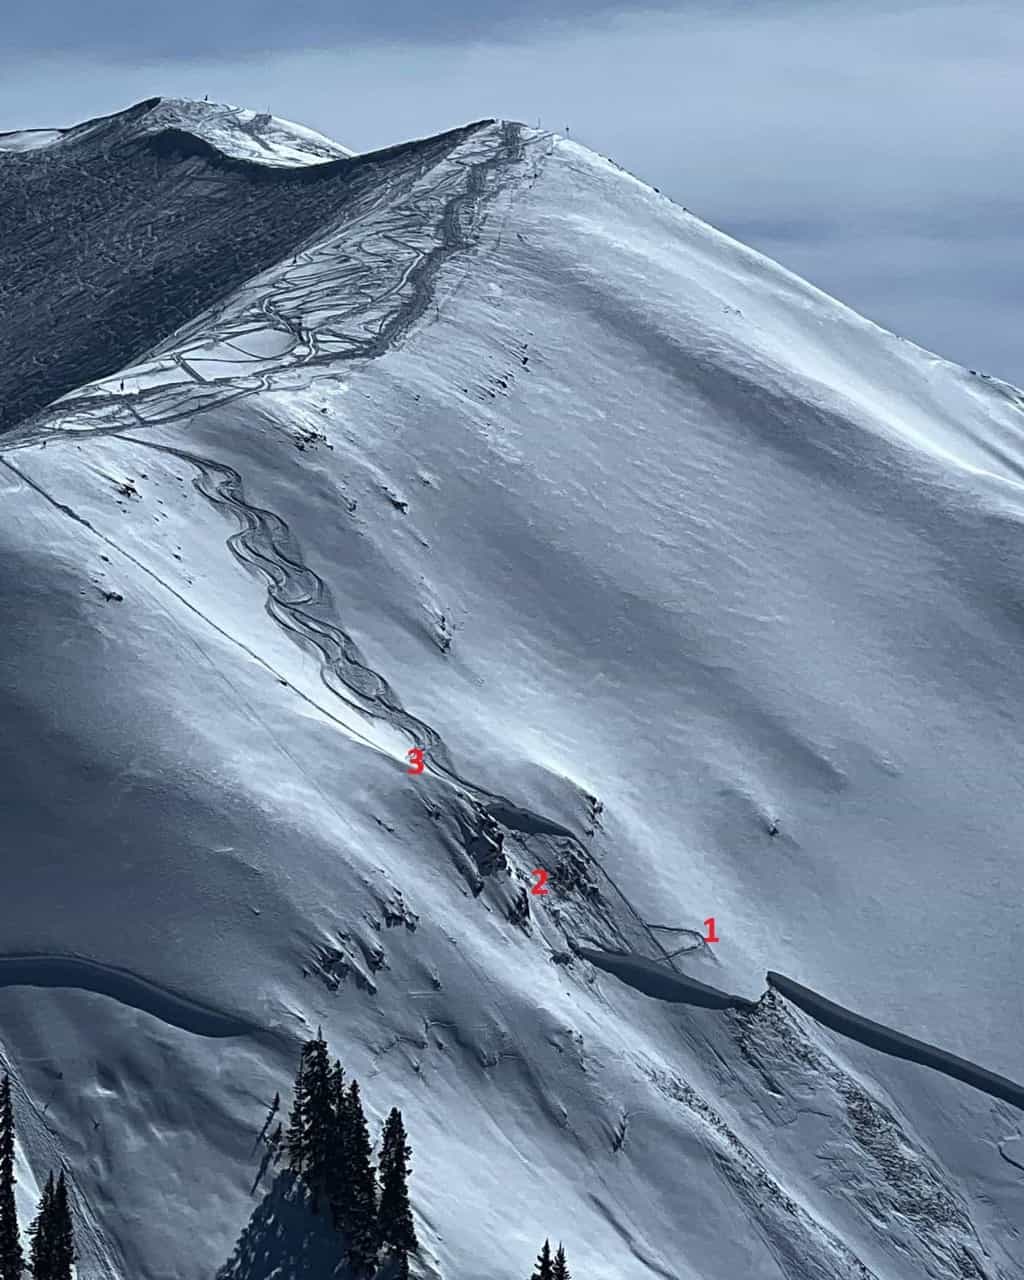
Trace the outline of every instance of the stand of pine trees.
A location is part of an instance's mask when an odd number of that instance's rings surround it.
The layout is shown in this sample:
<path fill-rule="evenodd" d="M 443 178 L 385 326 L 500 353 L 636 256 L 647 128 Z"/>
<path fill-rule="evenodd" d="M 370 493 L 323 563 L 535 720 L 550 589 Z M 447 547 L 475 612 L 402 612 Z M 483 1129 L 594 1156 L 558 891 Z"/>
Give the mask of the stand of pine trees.
<path fill-rule="evenodd" d="M 565 1251 L 561 1243 L 553 1257 L 551 1252 L 550 1241 L 546 1238 L 537 1260 L 531 1280 L 571 1280 L 571 1274 L 568 1269 Z"/>
<path fill-rule="evenodd" d="M 72 1268 L 76 1258 L 73 1237 L 73 1230 L 65 1176 L 62 1170 L 55 1185 L 51 1171 L 40 1202 L 38 1214 L 31 1228 L 30 1264 L 33 1280 L 72 1280 Z"/>
<path fill-rule="evenodd" d="M 400 1280 L 408 1277 L 408 1257 L 419 1248 L 408 1196 L 409 1159 L 411 1155 L 400 1111 L 393 1107 L 385 1124 L 378 1166 L 373 1165 L 373 1150 L 357 1080 L 346 1083 L 344 1071 L 338 1059 L 331 1063 L 326 1043 L 320 1033 L 302 1048 L 288 1128 L 284 1140 L 290 1169 L 300 1177 L 310 1192 L 313 1210 L 318 1213 L 322 1203 L 328 1207 L 334 1226 L 346 1234 L 349 1264 L 356 1276 L 368 1276 L 376 1269 L 382 1248 L 396 1261 Z"/>
<path fill-rule="evenodd" d="M 286 1150 L 289 1166 L 309 1190 L 314 1211 L 325 1205 L 335 1227 L 346 1233 L 349 1265 L 357 1277 L 368 1277 L 376 1270 L 382 1250 L 395 1262 L 398 1280 L 409 1280 L 409 1255 L 419 1249 L 408 1193 L 411 1151 L 399 1108 L 391 1108 L 384 1126 L 378 1163 L 373 1164 L 373 1149 L 357 1080 L 347 1082 L 339 1060 L 331 1063 L 322 1033 L 303 1046 L 287 1133 L 282 1136 L 280 1124 L 268 1144 L 270 1151 Z M 10 1078 L 6 1074 L 0 1082 L 0 1280 L 72 1280 L 76 1255 L 68 1191 L 64 1172 L 49 1175 L 31 1229 L 27 1272 L 19 1231 L 14 1192 L 15 1125 Z M 561 1243 L 554 1255 L 546 1238 L 530 1280 L 572 1280 Z M 277 1108 L 277 1098 L 260 1137 L 265 1136 Z"/>
<path fill-rule="evenodd" d="M 62 1170 L 56 1183 L 51 1170 L 44 1189 L 36 1218 L 29 1231 L 30 1239 L 29 1271 L 34 1280 L 72 1280 L 72 1269 L 76 1259 L 71 1212 L 65 1176 Z M 14 1169 L 15 1129 L 10 1079 L 5 1073 L 0 1086 L 0 1280 L 21 1280 L 25 1270 L 24 1254 L 21 1246 L 14 1194 L 15 1178 Z"/>

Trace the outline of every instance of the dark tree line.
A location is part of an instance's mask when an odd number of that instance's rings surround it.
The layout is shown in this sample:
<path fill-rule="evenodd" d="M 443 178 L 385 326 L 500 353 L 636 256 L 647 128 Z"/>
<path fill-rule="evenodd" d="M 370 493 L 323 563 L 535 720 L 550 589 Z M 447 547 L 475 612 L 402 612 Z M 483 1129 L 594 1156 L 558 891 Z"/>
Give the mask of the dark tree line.
<path fill-rule="evenodd" d="M 72 1280 L 73 1266 L 76 1259 L 71 1212 L 65 1174 L 61 1171 L 56 1182 L 51 1170 L 41 1198 L 36 1218 L 29 1230 L 30 1243 L 28 1272 L 36 1280 Z M 21 1280 L 26 1270 L 16 1210 L 14 1161 L 15 1147 L 15 1126 L 10 1078 L 5 1074 L 0 1085 L 0 1280 Z"/>
<path fill-rule="evenodd" d="M 396 1260 L 401 1279 L 408 1277 L 408 1256 L 419 1248 L 408 1195 L 410 1151 L 400 1110 L 393 1107 L 385 1122 L 378 1163 L 373 1164 L 373 1149 L 357 1080 L 347 1081 L 339 1060 L 331 1061 L 322 1033 L 317 1038 L 304 1044 L 295 1084 L 294 1099 L 284 1143 L 290 1169 L 300 1177 L 310 1192 L 314 1212 L 325 1204 L 335 1227 L 346 1235 L 349 1263 L 356 1276 L 368 1276 L 376 1267 L 381 1249 Z"/>

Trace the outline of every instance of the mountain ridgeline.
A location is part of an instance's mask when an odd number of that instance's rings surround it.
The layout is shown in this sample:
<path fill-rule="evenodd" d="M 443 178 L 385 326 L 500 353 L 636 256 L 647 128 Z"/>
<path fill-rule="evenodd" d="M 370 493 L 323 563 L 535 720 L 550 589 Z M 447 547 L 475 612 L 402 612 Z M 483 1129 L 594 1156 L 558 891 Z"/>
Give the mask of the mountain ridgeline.
<path fill-rule="evenodd" d="M 389 181 L 407 182 L 433 164 L 479 126 L 470 125 L 424 141 L 303 167 L 272 167 L 227 155 L 200 135 L 168 125 L 147 131 L 147 118 L 161 103 L 156 98 L 67 132 L 56 145 L 19 152 L 0 151 L 0 298 L 0 435 L 72 389 L 122 368 L 249 279 L 294 252 L 313 235 L 338 218 L 358 218 L 371 208 Z"/>
<path fill-rule="evenodd" d="M 220 1280 L 527 1280 L 623 1280 L 1022 1279 L 1024 1022 L 1015 1013 L 1021 908 L 1014 894 L 1024 801 L 1020 604 L 1024 570 L 1024 397 L 1015 389 L 945 362 L 872 324 L 577 142 L 509 121 L 484 121 L 364 156 L 265 111 L 153 98 L 75 127 L 0 134 L 0 805 L 0 1071 L 11 1075 L 0 1123 L 0 1280 L 149 1280 L 218 1276 Z"/>

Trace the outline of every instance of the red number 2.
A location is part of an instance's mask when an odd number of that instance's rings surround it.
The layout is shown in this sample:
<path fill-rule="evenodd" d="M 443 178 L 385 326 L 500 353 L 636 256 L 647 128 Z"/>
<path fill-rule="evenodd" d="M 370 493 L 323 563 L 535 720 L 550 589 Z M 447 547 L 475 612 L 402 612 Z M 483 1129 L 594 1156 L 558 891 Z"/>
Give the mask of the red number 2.
<path fill-rule="evenodd" d="M 531 874 L 538 878 L 536 883 L 532 888 L 530 892 L 534 895 L 546 895 L 549 891 L 545 886 L 548 879 L 548 874 L 546 870 L 542 869 L 535 869 Z"/>
<path fill-rule="evenodd" d="M 708 943 L 718 942 L 720 940 L 715 930 L 715 917 L 709 917 L 703 921 L 707 929 L 707 936 L 702 940 Z"/>
<path fill-rule="evenodd" d="M 424 762 L 423 749 L 415 747 L 406 752 L 412 766 L 406 771 L 410 774 L 422 774 L 424 771 Z"/>

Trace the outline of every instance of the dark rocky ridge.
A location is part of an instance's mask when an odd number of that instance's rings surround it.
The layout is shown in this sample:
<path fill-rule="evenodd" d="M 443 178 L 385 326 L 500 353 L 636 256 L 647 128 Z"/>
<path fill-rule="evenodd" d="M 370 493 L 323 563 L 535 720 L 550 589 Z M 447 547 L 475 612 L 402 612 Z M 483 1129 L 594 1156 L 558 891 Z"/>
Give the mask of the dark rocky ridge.
<path fill-rule="evenodd" d="M 293 168 L 270 167 L 227 156 L 202 138 L 175 127 L 144 133 L 145 117 L 161 100 L 152 98 L 121 113 L 69 129 L 55 146 L 24 152 L 0 152 L 0 433 L 6 432 L 70 390 L 123 368 L 249 278 L 288 256 L 320 228 L 367 211 L 392 177 L 411 179 L 437 162 L 479 125 L 360 156 Z"/>

